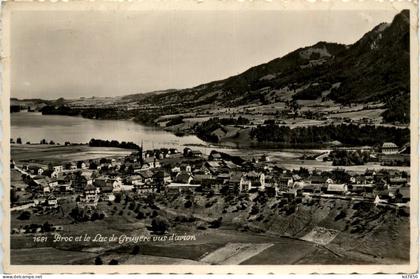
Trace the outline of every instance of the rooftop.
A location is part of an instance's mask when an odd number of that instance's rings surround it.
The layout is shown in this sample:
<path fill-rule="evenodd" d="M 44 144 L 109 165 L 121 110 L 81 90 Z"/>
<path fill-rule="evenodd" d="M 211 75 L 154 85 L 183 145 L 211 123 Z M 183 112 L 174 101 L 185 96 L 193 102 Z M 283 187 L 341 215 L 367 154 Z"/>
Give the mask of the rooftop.
<path fill-rule="evenodd" d="M 398 147 L 395 143 L 389 142 L 385 142 L 384 144 L 383 142 L 382 148 L 398 148 Z"/>

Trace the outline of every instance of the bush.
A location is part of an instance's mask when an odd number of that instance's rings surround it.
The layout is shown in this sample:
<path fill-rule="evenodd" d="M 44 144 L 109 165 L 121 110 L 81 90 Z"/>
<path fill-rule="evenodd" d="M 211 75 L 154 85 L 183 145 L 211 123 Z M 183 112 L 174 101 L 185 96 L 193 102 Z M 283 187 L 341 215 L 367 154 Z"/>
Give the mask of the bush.
<path fill-rule="evenodd" d="M 114 259 L 112 259 L 109 263 L 109 265 L 118 265 L 118 260 Z"/>
<path fill-rule="evenodd" d="M 184 207 L 186 208 L 190 208 L 192 206 L 192 202 L 189 200 L 185 202 Z"/>
<path fill-rule="evenodd" d="M 209 192 L 208 190 L 206 197 L 209 198 L 213 197 L 215 193 L 214 194 L 214 190 L 210 190 Z"/>
<path fill-rule="evenodd" d="M 90 220 L 90 216 L 88 215 L 84 209 L 78 207 L 74 207 L 76 208 L 73 208 L 69 215 L 75 220 L 81 222 L 89 221 Z"/>
<path fill-rule="evenodd" d="M 197 229 L 200 230 L 205 230 L 207 229 L 207 225 L 203 222 L 198 222 L 196 226 Z"/>
<path fill-rule="evenodd" d="M 94 221 L 99 219 L 99 213 L 98 212 L 94 212 L 91 216 L 91 221 Z"/>
<path fill-rule="evenodd" d="M 128 210 L 134 210 L 136 205 L 135 202 L 132 202 L 130 203 L 128 208 L 130 209 Z"/>
<path fill-rule="evenodd" d="M 261 213 L 260 216 L 259 214 L 255 220 L 259 222 L 263 220 L 264 218 L 264 217 Z"/>
<path fill-rule="evenodd" d="M 31 213 L 28 211 L 23 211 L 17 218 L 17 219 L 22 220 L 29 220 L 31 216 Z"/>
<path fill-rule="evenodd" d="M 115 194 L 115 198 L 114 202 L 116 203 L 120 203 L 121 201 L 121 194 Z"/>
<path fill-rule="evenodd" d="M 140 247 L 137 245 L 136 244 L 133 248 L 132 252 L 131 253 L 132 255 L 136 255 L 139 254 L 140 250 Z"/>
<path fill-rule="evenodd" d="M 337 221 L 346 217 L 346 213 L 342 210 L 336 215 L 335 220 L 336 221 Z"/>
<path fill-rule="evenodd" d="M 205 204 L 205 208 L 209 208 L 212 207 L 215 202 L 213 201 L 209 201 Z"/>
<path fill-rule="evenodd" d="M 143 212 L 139 211 L 136 217 L 136 219 L 144 219 L 145 218 L 145 214 Z"/>
<path fill-rule="evenodd" d="M 221 226 L 222 222 L 222 217 L 220 217 L 217 219 L 209 222 L 209 227 L 212 228 L 219 228 Z"/>
<path fill-rule="evenodd" d="M 166 123 L 166 127 L 168 127 L 181 124 L 184 123 L 183 118 L 184 117 L 181 116 L 174 118 L 169 121 Z"/>
<path fill-rule="evenodd" d="M 257 206 L 255 205 L 251 208 L 250 215 L 255 215 L 259 213 L 259 210 Z"/>
<path fill-rule="evenodd" d="M 185 215 L 179 215 L 175 217 L 175 221 L 178 222 L 192 222 L 196 221 L 196 218 L 192 215 L 187 216 Z"/>

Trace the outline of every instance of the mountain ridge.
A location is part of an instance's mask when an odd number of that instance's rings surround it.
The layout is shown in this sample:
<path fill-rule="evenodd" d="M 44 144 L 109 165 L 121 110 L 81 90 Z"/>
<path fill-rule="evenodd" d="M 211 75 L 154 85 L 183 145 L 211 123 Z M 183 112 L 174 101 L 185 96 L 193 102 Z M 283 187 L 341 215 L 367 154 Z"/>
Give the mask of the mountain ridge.
<path fill-rule="evenodd" d="M 312 84 L 318 84 L 324 89 L 330 89 L 329 99 L 344 104 L 351 102 L 381 101 L 386 103 L 394 100 L 402 95 L 409 96 L 409 11 L 405 10 L 396 15 L 392 23 L 382 23 L 376 26 L 353 44 L 345 45 L 337 43 L 319 42 L 311 46 L 300 48 L 283 56 L 253 67 L 237 75 L 185 89 L 175 90 L 157 95 L 152 95 L 142 100 L 142 104 L 152 103 L 156 104 L 186 104 L 195 105 L 222 104 L 227 107 L 245 104 L 251 101 L 262 100 L 268 95 L 282 96 L 276 90 L 299 92 Z M 333 88 L 334 83 L 339 83 L 339 87 Z M 314 93 L 313 98 L 321 92 Z M 268 102 L 274 98 L 268 98 Z"/>
<path fill-rule="evenodd" d="M 295 113 L 300 104 L 311 101 L 312 105 L 337 106 L 352 106 L 352 104 L 364 104 L 377 106 L 385 109 L 380 115 L 386 123 L 410 123 L 410 49 L 409 10 L 404 10 L 395 16 L 391 23 L 380 23 L 354 43 L 349 45 L 321 41 L 313 45 L 299 48 L 283 56 L 252 67 L 236 75 L 184 89 L 172 89 L 126 95 L 108 99 L 70 100 L 47 101 L 48 113 L 66 113 L 67 108 L 57 110 L 57 106 L 68 106 L 76 109 L 72 114 L 90 115 L 89 117 L 112 119 L 135 119 L 141 122 L 152 123 L 159 117 L 166 114 L 184 114 L 192 111 L 205 112 L 213 111 L 217 108 L 232 108 L 252 105 L 257 107 L 275 103 L 285 113 L 290 112 Z M 83 113 L 80 109 L 89 109 L 93 111 Z M 95 110 L 108 110 L 99 113 Z"/>

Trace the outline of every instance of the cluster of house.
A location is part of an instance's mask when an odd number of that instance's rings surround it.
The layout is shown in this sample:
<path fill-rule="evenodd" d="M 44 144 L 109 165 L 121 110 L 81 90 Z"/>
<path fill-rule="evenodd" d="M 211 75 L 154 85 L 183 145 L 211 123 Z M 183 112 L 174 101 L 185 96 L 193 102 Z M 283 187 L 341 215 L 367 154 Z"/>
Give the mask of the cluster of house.
<path fill-rule="evenodd" d="M 345 173 L 346 179 L 334 179 L 332 173 L 323 173 L 314 171 L 310 174 L 287 170 L 273 162 L 265 155 L 258 159 L 246 161 L 214 151 L 208 156 L 204 157 L 201 152 L 185 148 L 183 154 L 174 149 L 141 150 L 128 156 L 119 158 L 94 160 L 46 166 L 36 165 L 24 165 L 20 168 L 12 162 L 12 167 L 26 174 L 26 182 L 31 187 L 31 191 L 45 197 L 44 204 L 54 207 L 57 203 L 54 194 L 77 193 L 77 201 L 80 206 L 96 206 L 100 197 L 113 201 L 116 192 L 129 191 L 141 194 L 159 191 L 164 191 L 177 193 L 185 191 L 211 191 L 216 194 L 260 191 L 264 191 L 276 196 L 296 197 L 306 195 L 330 197 L 356 197 L 369 200 L 378 204 L 396 203 L 401 204 L 407 204 L 409 200 L 409 181 L 406 174 L 395 171 L 383 171 L 377 172 L 368 170 L 363 174 L 350 174 L 342 170 L 336 170 Z"/>

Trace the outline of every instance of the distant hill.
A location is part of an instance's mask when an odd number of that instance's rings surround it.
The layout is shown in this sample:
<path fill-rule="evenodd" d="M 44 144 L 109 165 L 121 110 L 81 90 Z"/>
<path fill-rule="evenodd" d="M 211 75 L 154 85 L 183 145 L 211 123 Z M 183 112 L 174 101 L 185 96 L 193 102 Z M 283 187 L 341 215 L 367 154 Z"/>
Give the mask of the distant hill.
<path fill-rule="evenodd" d="M 173 89 L 108 98 L 95 98 L 72 100 L 59 99 L 55 101 L 31 100 L 35 103 L 45 103 L 51 106 L 88 107 L 92 109 L 110 108 L 118 111 L 106 116 L 108 120 L 118 114 L 118 118 L 133 118 L 141 122 L 151 123 L 158 117 L 165 114 L 175 114 L 189 112 L 196 108 L 207 109 L 238 106 L 247 104 L 262 105 L 283 101 L 289 105 L 304 100 L 312 100 L 318 102 L 335 102 L 341 104 L 377 102 L 386 109 L 381 114 L 383 121 L 393 123 L 397 122 L 409 123 L 410 91 L 409 10 L 404 10 L 395 16 L 391 23 L 381 23 L 363 36 L 358 41 L 351 45 L 323 42 L 311 46 L 300 48 L 284 56 L 253 67 L 240 74 L 194 87 L 180 90 Z M 124 108 L 138 109 L 143 108 L 137 112 L 133 110 L 123 113 Z M 12 100 L 15 105 L 28 100 Z M 94 111 L 95 117 L 99 118 L 104 117 Z M 72 112 L 81 114 L 79 110 Z"/>
<path fill-rule="evenodd" d="M 303 99 L 315 99 L 321 97 L 325 100 L 329 99 L 344 104 L 359 102 L 380 101 L 385 103 L 388 109 L 392 108 L 393 115 L 389 115 L 389 110 L 385 112 L 384 118 L 388 117 L 390 121 L 397 119 L 408 122 L 409 108 L 410 77 L 409 60 L 409 11 L 405 10 L 394 17 L 393 23 L 381 23 L 352 45 L 345 45 L 334 43 L 320 42 L 315 45 L 298 49 L 282 57 L 251 68 L 241 74 L 188 89 L 165 92 L 158 94 L 125 96 L 145 104 L 150 103 L 158 105 L 182 104 L 187 107 L 206 105 L 236 106 L 253 102 L 269 103 L 273 101 L 284 99 L 288 96 L 296 100 Z"/>
<path fill-rule="evenodd" d="M 122 99 L 125 100 L 129 100 L 138 101 L 143 100 L 151 96 L 156 95 L 167 93 L 169 93 L 177 91 L 176 89 L 166 89 L 168 90 L 163 90 L 150 92 L 146 93 L 137 93 L 123 96 Z"/>

